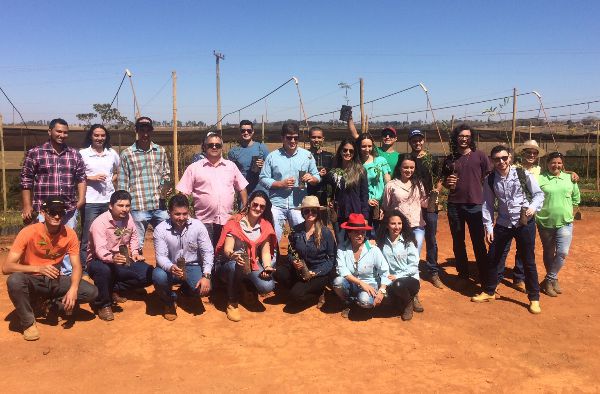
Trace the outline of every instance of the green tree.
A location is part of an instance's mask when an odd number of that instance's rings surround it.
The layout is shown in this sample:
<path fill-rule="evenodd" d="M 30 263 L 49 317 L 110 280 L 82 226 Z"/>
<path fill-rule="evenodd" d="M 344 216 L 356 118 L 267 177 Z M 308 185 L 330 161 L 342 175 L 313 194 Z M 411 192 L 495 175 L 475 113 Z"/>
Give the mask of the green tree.
<path fill-rule="evenodd" d="M 96 113 L 80 113 L 82 114 L 77 114 L 76 117 L 83 123 L 87 126 L 91 126 L 91 121 L 98 116 L 97 115 Z"/>

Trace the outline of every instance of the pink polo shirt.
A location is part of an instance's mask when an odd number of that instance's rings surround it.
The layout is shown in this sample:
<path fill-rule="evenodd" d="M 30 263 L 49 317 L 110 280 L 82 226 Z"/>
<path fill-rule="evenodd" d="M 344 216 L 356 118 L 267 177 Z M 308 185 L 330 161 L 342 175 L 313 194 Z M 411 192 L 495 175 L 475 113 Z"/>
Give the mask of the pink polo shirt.
<path fill-rule="evenodd" d="M 139 242 L 136 228 L 132 216 L 128 215 L 127 219 L 120 221 L 114 220 L 110 211 L 107 211 L 96 218 L 92 223 L 90 229 L 89 240 L 87 252 L 87 263 L 94 259 L 98 259 L 104 262 L 112 263 L 114 253 L 119 253 L 119 245 L 128 245 L 131 254 L 134 256 L 138 254 Z M 125 229 L 125 231 L 118 230 Z"/>
<path fill-rule="evenodd" d="M 186 195 L 191 194 L 193 199 L 196 217 L 203 223 L 212 223 L 224 225 L 230 217 L 234 201 L 234 191 L 241 191 L 248 185 L 247 181 L 233 162 L 222 158 L 214 165 L 213 165 L 205 158 L 197 162 L 193 163 L 187 167 L 181 179 L 175 188 Z"/>
<path fill-rule="evenodd" d="M 398 179 L 393 179 L 386 184 L 383 194 L 383 208 L 385 211 L 398 210 L 405 215 L 410 223 L 410 227 L 423 227 L 425 224 L 422 214 L 421 208 L 427 206 L 427 196 L 423 190 L 418 188 L 411 194 L 410 186 L 405 185 Z"/>

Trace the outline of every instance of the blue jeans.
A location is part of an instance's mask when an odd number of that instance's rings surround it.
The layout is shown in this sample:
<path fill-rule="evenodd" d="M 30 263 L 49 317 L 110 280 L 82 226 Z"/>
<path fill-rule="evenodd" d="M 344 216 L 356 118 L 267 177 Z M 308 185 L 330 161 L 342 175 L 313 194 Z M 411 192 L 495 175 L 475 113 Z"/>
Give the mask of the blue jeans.
<path fill-rule="evenodd" d="M 176 292 L 172 291 L 172 286 L 175 284 L 181 284 L 183 292 L 187 295 L 194 296 L 199 295 L 199 290 L 196 286 L 202 277 L 202 265 L 186 265 L 185 270 L 185 279 L 181 279 L 173 276 L 172 272 L 168 272 L 158 266 L 153 270 L 152 277 L 155 289 L 163 303 L 167 305 L 173 305 L 177 298 Z"/>
<path fill-rule="evenodd" d="M 278 242 L 280 242 L 282 237 L 283 231 L 284 222 L 287 221 L 291 229 L 296 225 L 305 222 L 299 210 L 291 208 L 280 208 L 272 205 L 272 211 L 274 223 L 274 228 Z"/>
<path fill-rule="evenodd" d="M 154 209 L 156 210 L 139 211 L 141 210 L 133 210 L 130 212 L 135 223 L 136 228 L 139 240 L 139 246 L 141 250 L 143 248 L 145 235 L 148 224 L 152 224 L 153 228 L 156 228 L 156 226 L 169 218 L 168 212 L 164 210 Z"/>
<path fill-rule="evenodd" d="M 275 287 L 275 283 L 272 278 L 267 280 L 261 279 L 259 276 L 262 271 L 262 265 L 259 264 L 260 269 L 245 275 L 242 267 L 238 265 L 235 261 L 231 260 L 218 265 L 216 273 L 219 277 L 227 286 L 228 301 L 231 303 L 235 303 L 239 302 L 239 298 L 240 287 L 245 284 L 241 283 L 245 280 L 249 281 L 256 289 L 261 294 L 265 294 L 273 291 Z"/>
<path fill-rule="evenodd" d="M 555 229 L 551 229 L 538 226 L 538 230 L 543 248 L 543 258 L 546 271 L 546 280 L 556 280 L 558 273 L 564 264 L 569 251 L 573 233 L 573 223 L 568 224 Z"/>
<path fill-rule="evenodd" d="M 426 269 L 428 274 L 431 275 L 437 274 L 439 270 L 438 261 L 438 248 L 436 239 L 438 219 L 438 212 L 429 212 L 425 209 L 421 210 L 426 224 L 425 229 L 426 259 Z"/>
<path fill-rule="evenodd" d="M 96 308 L 100 308 L 112 305 L 112 293 L 139 288 L 144 288 L 152 284 L 152 273 L 153 267 L 144 262 L 140 261 L 132 262 L 129 267 L 119 264 L 107 263 L 93 258 L 88 265 L 88 271 L 95 284 L 98 289 L 98 296 L 92 305 Z"/>
<path fill-rule="evenodd" d="M 518 254 L 519 253 L 515 253 L 515 262 L 512 274 L 513 278 L 513 283 L 523 282 L 525 279 L 523 264 Z M 500 283 L 504 278 L 505 267 L 506 263 L 506 259 L 510 250 L 512 242 L 509 242 L 506 246 L 505 250 L 501 258 L 501 261 L 498 266 L 498 283 Z"/>
<path fill-rule="evenodd" d="M 333 290 L 341 300 L 347 304 L 354 302 L 359 306 L 366 309 L 373 308 L 374 298 L 359 286 L 350 282 L 343 277 L 339 276 L 333 280 Z"/>
<path fill-rule="evenodd" d="M 70 227 L 74 230 L 77 225 L 78 210 L 74 209 L 73 211 L 67 213 L 62 219 L 63 224 Z M 70 261 L 70 257 L 67 253 L 63 259 L 61 267 L 61 275 L 70 276 L 72 273 L 72 265 Z M 38 221 L 42 223 L 45 221 L 44 216 L 40 213 L 38 216 Z M 81 263 L 83 264 L 83 260 Z"/>
<path fill-rule="evenodd" d="M 421 251 L 423 243 L 425 236 L 425 228 L 423 227 L 414 227 L 412 228 L 417 244 L 418 256 L 420 260 Z"/>
<path fill-rule="evenodd" d="M 449 226 L 453 241 L 453 249 L 457 271 L 459 276 L 465 279 L 469 278 L 468 261 L 465 240 L 465 222 L 468 226 L 480 277 L 487 271 L 487 255 L 485 243 L 485 232 L 483 224 L 482 211 L 482 205 L 478 204 L 463 204 L 447 203 Z"/>
<path fill-rule="evenodd" d="M 498 267 L 501 263 L 502 256 L 505 254 L 506 247 L 514 237 L 517 247 L 517 253 L 524 266 L 526 290 L 530 301 L 535 301 L 539 300 L 539 287 L 537 270 L 535 260 L 535 220 L 531 219 L 527 225 L 511 228 L 495 225 L 493 230 L 494 238 L 488 254 L 489 266 L 485 273 L 480 272 L 483 291 L 490 295 L 494 294 L 496 288 L 498 284 Z"/>
<path fill-rule="evenodd" d="M 80 257 L 83 268 L 86 269 L 85 264 L 87 257 L 87 250 L 89 238 L 89 230 L 93 221 L 100 215 L 108 210 L 108 203 L 86 203 L 81 213 L 82 228 L 81 235 Z"/>

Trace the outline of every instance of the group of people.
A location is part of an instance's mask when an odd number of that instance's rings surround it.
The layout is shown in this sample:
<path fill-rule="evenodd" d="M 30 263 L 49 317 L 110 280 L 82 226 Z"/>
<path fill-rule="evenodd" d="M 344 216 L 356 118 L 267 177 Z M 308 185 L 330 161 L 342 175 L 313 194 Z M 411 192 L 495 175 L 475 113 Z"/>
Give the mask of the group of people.
<path fill-rule="evenodd" d="M 21 175 L 23 218 L 27 225 L 17 236 L 1 270 L 8 276 L 8 290 L 27 341 L 40 338 L 34 317 L 54 311 L 69 316 L 80 303 L 88 303 L 101 320 L 114 320 L 113 306 L 126 302 L 128 292 L 154 285 L 167 321 L 177 319 L 177 297 L 201 297 L 210 294 L 214 287 L 223 286 L 227 296 L 226 317 L 233 322 L 242 320 L 240 304 L 251 310 L 261 306 L 258 296 L 282 291 L 288 293 L 287 308 L 301 310 L 312 305 L 323 307 L 327 287 L 343 301 L 342 316 L 347 317 L 354 306 L 371 309 L 385 303 L 392 304 L 404 321 L 424 310 L 419 298 L 421 246 L 426 245 L 423 276 L 437 288 L 444 288 L 438 259 L 437 232 L 439 197 L 444 185 L 448 190 L 448 214 L 459 287 L 471 281 L 465 245 L 465 223 L 469 226 L 482 292 L 472 297 L 473 302 L 493 301 L 513 237 L 518 245 L 513 274 L 515 288 L 528 293 L 531 313 L 540 313 L 538 280 L 534 254 L 536 224 L 543 245 L 546 274 L 540 289 L 551 297 L 561 293 L 557 275 L 564 263 L 572 236 L 573 208 L 580 202 L 575 173 L 565 173 L 560 152 L 548 153 L 544 170 L 535 163 L 546 152 L 530 140 L 514 152 L 502 145 L 493 148 L 489 156 L 476 148 L 471 128 L 465 124 L 454 128 L 451 140 L 452 153 L 441 163 L 425 149 L 425 134 L 417 129 L 409 133 L 410 154 L 396 152 L 397 130 L 387 126 L 381 133 L 381 147 L 370 133 L 359 134 L 351 118 L 348 123 L 349 137 L 340 142 L 334 154 L 324 150 L 324 129 L 315 126 L 309 130 L 310 149 L 299 148 L 300 134 L 298 123 L 284 123 L 281 130 L 282 147 L 269 153 L 265 144 L 254 140 L 253 122 L 241 121 L 239 142 L 224 159 L 222 136 L 209 131 L 202 142 L 202 151 L 186 169 L 177 184 L 172 184 L 166 150 L 152 141 L 153 123 L 147 116 L 135 120 L 136 141 L 119 154 L 110 146 L 110 132 L 100 124 L 90 126 L 82 150 L 67 146 L 68 123 L 59 118 L 49 124 L 49 141 L 27 151 Z M 148 224 L 152 224 L 156 266 L 148 265 L 142 252 Z M 279 244 L 285 235 L 289 244 L 287 258 L 278 258 Z M 75 231 L 81 213 L 81 244 Z M 81 278 L 87 273 L 94 284 Z M 516 163 L 519 152 L 524 160 Z"/>

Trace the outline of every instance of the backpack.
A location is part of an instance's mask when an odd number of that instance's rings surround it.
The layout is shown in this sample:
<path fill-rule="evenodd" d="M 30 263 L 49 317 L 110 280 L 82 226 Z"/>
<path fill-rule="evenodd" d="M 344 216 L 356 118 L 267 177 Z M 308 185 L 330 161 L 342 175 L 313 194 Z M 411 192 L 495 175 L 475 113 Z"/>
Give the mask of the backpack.
<path fill-rule="evenodd" d="M 532 201 L 533 197 L 531 192 L 527 186 L 527 176 L 524 169 L 521 167 L 516 167 L 517 174 L 521 188 L 528 202 Z M 487 179 L 488 185 L 494 194 L 495 196 L 494 184 L 496 171 L 494 170 L 488 175 Z"/>

